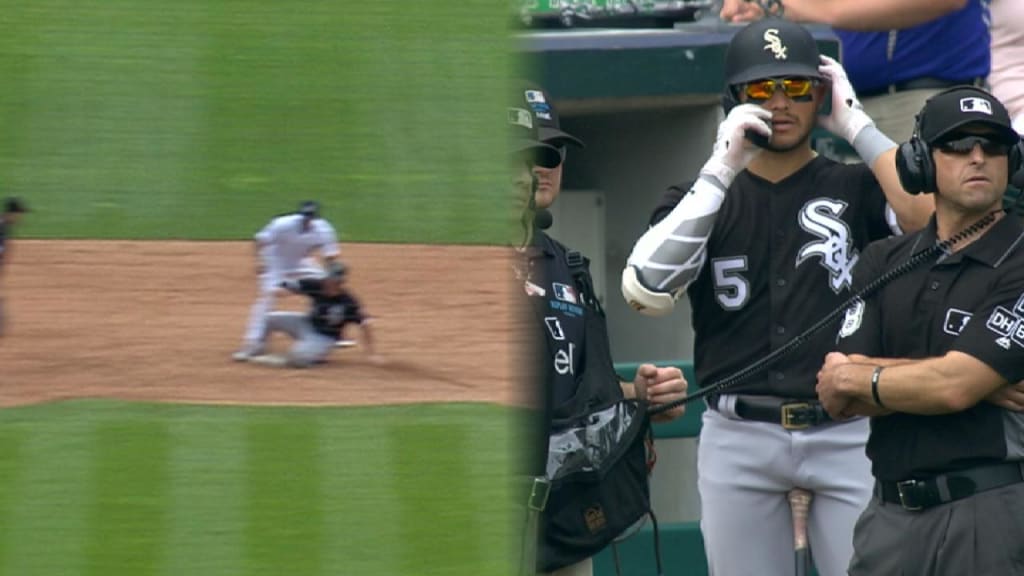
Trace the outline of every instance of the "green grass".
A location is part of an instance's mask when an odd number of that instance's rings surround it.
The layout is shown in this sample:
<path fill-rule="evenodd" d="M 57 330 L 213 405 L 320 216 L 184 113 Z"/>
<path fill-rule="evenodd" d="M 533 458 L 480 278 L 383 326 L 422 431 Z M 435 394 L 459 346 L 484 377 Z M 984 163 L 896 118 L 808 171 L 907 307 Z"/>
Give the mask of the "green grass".
<path fill-rule="evenodd" d="M 437 405 L 367 408 L 262 408 L 159 405 L 96 401 L 78 401 L 0 411 L 0 575 L 65 575 L 76 574 L 190 576 L 299 574 L 307 576 L 350 574 L 370 575 L 507 576 L 509 530 L 507 476 L 508 410 L 488 405 Z"/>
<path fill-rule="evenodd" d="M 38 0 L 4 3 L 4 25 L 0 40 L 0 128 L 0 178 L 2 193 L 23 195 L 35 210 L 25 221 L 22 234 L 33 237 L 245 239 L 275 214 L 291 209 L 303 198 L 318 198 L 345 241 L 496 243 L 508 238 L 511 222 L 503 208 L 504 83 L 510 69 L 505 6 L 488 0 L 441 0 L 422 2 L 239 1 Z"/>

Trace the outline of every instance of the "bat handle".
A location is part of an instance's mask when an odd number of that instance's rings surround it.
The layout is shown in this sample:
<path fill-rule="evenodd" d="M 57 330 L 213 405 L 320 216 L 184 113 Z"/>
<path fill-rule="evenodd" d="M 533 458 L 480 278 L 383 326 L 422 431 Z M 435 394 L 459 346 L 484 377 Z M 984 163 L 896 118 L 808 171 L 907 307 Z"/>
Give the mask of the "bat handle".
<path fill-rule="evenodd" d="M 807 529 L 807 521 L 810 505 L 813 495 L 810 491 L 800 488 L 795 488 L 786 495 L 790 504 L 793 521 L 794 537 L 794 549 L 799 550 L 808 548 Z"/>

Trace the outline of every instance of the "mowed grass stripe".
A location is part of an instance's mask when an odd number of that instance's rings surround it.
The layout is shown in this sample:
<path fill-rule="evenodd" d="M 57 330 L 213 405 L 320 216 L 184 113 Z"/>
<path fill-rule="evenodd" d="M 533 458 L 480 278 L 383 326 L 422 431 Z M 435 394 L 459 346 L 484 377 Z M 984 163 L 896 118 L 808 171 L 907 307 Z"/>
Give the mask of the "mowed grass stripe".
<path fill-rule="evenodd" d="M 399 554 L 394 552 L 405 545 L 398 508 L 399 497 L 390 481 L 395 458 L 387 430 L 399 421 L 406 421 L 400 408 L 358 408 L 354 409 L 322 409 L 317 415 L 323 435 L 319 447 L 319 457 L 325 473 L 321 476 L 325 542 L 324 553 L 324 575 L 401 575 Z"/>
<path fill-rule="evenodd" d="M 23 430 L 12 428 L 0 428 L 0 568 L 4 565 L 7 555 L 7 547 L 11 530 L 13 525 L 10 521 L 11 507 L 18 497 L 20 471 L 23 469 L 22 454 L 22 449 L 25 439 Z"/>
<path fill-rule="evenodd" d="M 18 469 L 14 475 L 6 475 L 2 488 L 6 504 L 2 537 L 4 554 L 0 566 L 0 574 L 15 576 L 83 574 L 85 538 L 90 529 L 87 505 L 92 496 L 94 441 L 92 431 L 93 421 L 75 417 L 63 411 L 47 411 L 48 417 L 38 417 L 35 409 L 24 413 L 17 410 L 0 411 L 0 425 L 4 430 L 4 443 L 15 442 L 20 445 L 16 455 L 9 449 L 5 449 L 4 460 Z"/>
<path fill-rule="evenodd" d="M 158 414 L 127 412 L 122 415 L 114 414 L 109 419 L 98 422 L 93 433 L 95 471 L 89 514 L 88 540 L 85 552 L 88 560 L 84 574 L 99 576 L 114 574 L 130 574 L 141 576 L 157 574 L 164 556 L 165 524 L 168 501 L 169 477 L 167 464 L 170 453 L 170 442 L 166 418 Z"/>
<path fill-rule="evenodd" d="M 167 504 L 166 556 L 162 565 L 162 576 L 235 576 L 243 573 L 247 502 L 245 498 L 247 462 L 246 410 L 209 407 L 176 407 L 169 422 L 170 447 L 169 456 L 169 486 Z"/>
<path fill-rule="evenodd" d="M 307 409 L 277 409 L 271 410 L 253 410 L 247 421 L 246 501 L 245 564 L 244 574 L 275 576 L 283 574 L 298 574 L 313 576 L 322 575 L 322 550 L 325 545 L 321 485 L 322 464 L 319 459 L 320 430 L 317 421 Z"/>
<path fill-rule="evenodd" d="M 396 458 L 392 470 L 395 493 L 400 501 L 400 523 L 404 545 L 395 552 L 401 556 L 400 574 L 451 576 L 457 575 L 474 576 L 480 574 L 482 549 L 479 542 L 478 503 L 473 492 L 466 438 L 473 432 L 470 427 L 462 425 L 411 422 L 391 429 L 392 450 Z"/>

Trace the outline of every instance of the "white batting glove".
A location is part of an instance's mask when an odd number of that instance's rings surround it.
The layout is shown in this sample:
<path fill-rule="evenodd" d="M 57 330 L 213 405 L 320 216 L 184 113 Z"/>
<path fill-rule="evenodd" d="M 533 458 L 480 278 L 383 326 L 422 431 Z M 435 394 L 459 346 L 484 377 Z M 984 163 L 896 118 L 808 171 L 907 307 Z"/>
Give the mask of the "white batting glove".
<path fill-rule="evenodd" d="M 828 116 L 819 118 L 819 124 L 827 130 L 851 143 L 866 126 L 874 126 L 874 121 L 866 114 L 844 69 L 837 61 L 827 56 L 820 56 L 822 64 L 819 68 L 820 72 L 828 78 L 831 84 L 831 112 Z"/>
<path fill-rule="evenodd" d="M 743 170 L 758 153 L 760 149 L 745 140 L 745 131 L 752 130 L 770 138 L 772 132 L 770 126 L 771 112 L 756 104 L 740 104 L 732 109 L 719 126 L 712 154 L 701 170 L 700 174 L 714 177 L 725 189 L 730 186 L 737 173 Z"/>

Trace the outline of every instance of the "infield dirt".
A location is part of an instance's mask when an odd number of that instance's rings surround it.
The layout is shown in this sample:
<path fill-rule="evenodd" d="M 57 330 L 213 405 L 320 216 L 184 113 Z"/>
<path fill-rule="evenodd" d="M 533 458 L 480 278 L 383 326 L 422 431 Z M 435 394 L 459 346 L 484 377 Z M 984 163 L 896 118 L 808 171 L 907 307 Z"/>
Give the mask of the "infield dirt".
<path fill-rule="evenodd" d="M 381 366 L 370 363 L 361 347 L 335 350 L 327 364 L 304 370 L 272 368 L 231 361 L 231 353 L 238 348 L 257 289 L 252 246 L 245 242 L 15 240 L 0 286 L 8 325 L 0 343 L 0 407 L 70 398 L 101 397 L 135 400 L 241 404 L 358 405 L 428 402 L 487 402 L 519 405 L 513 368 L 521 342 L 521 315 L 512 310 L 511 254 L 508 248 L 374 244 L 343 244 L 342 257 L 351 267 L 349 285 L 372 317 L 378 349 L 387 362 Z M 278 309 L 305 310 L 307 298 L 292 295 L 279 298 Z M 284 352 L 290 341 L 281 335 L 270 341 L 275 352 Z"/>

